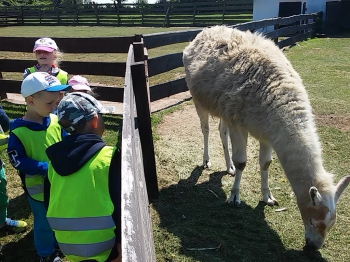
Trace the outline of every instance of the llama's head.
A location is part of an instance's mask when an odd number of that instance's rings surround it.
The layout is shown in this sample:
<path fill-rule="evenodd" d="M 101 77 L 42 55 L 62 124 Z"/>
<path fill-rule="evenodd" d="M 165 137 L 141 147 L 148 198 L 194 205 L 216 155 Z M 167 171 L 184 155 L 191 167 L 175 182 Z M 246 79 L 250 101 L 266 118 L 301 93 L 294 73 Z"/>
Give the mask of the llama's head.
<path fill-rule="evenodd" d="M 336 221 L 336 205 L 338 200 L 340 196 L 344 190 L 348 185 L 350 181 L 350 176 L 345 176 L 347 177 L 342 178 L 335 187 L 333 191 L 325 193 L 321 193 L 316 187 L 312 186 L 309 190 L 309 198 L 305 204 L 299 205 L 300 210 L 303 221 L 305 228 L 305 236 L 306 244 L 311 247 L 315 249 L 319 249 L 323 244 L 327 233 Z"/>

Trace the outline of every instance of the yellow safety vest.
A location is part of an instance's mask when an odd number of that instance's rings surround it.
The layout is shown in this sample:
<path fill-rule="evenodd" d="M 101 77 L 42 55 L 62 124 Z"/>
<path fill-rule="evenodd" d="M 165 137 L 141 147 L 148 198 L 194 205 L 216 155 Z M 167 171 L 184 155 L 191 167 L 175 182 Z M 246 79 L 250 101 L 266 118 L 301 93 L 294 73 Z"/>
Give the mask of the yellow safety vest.
<path fill-rule="evenodd" d="M 20 139 L 28 157 L 37 161 L 44 162 L 50 162 L 46 154 L 46 149 L 50 146 L 62 140 L 62 136 L 61 134 L 62 130 L 60 125 L 58 123 L 58 119 L 56 115 L 50 114 L 50 123 L 47 129 L 38 131 L 31 130 L 25 126 L 18 127 L 11 131 Z M 38 201 L 43 201 L 43 183 L 44 179 L 42 175 L 39 174 L 31 175 L 24 174 L 24 186 L 30 196 L 34 199 Z"/>
<path fill-rule="evenodd" d="M 65 71 L 61 69 L 59 69 L 58 74 L 54 77 L 58 78 L 62 85 L 66 85 L 68 81 L 68 73 Z M 28 68 L 28 69 L 30 73 L 34 73 L 35 71 L 35 67 L 32 67 Z"/>
<path fill-rule="evenodd" d="M 112 215 L 114 211 L 114 206 L 109 193 L 109 169 L 112 157 L 116 149 L 115 147 L 105 146 L 98 152 L 82 167 L 76 172 L 67 176 L 61 176 L 56 173 L 51 163 L 49 163 L 48 178 L 51 184 L 49 205 L 47 213 L 47 218 L 51 227 L 54 231 L 61 250 L 70 262 L 80 261 L 88 259 L 92 259 L 103 262 L 107 260 L 113 247 L 115 246 L 115 231 L 116 226 L 113 220 Z"/>

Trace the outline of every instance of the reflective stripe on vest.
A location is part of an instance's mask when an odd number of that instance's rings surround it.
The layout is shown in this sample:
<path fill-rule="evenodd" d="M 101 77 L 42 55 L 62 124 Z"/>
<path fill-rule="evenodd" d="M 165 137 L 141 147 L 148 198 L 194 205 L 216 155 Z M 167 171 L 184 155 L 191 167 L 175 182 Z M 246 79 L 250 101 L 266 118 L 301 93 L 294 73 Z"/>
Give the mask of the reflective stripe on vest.
<path fill-rule="evenodd" d="M 104 216 L 100 217 L 95 217 L 73 218 L 58 218 L 48 217 L 48 220 L 52 229 L 56 230 L 69 231 L 95 230 L 107 229 L 111 228 L 115 226 L 112 216 Z"/>
<path fill-rule="evenodd" d="M 65 71 L 61 69 L 59 69 L 58 73 L 55 77 L 60 81 L 62 85 L 66 85 L 68 81 L 68 73 Z M 27 69 L 30 71 L 28 72 L 32 73 L 36 72 L 35 67 L 31 67 Z"/>
<path fill-rule="evenodd" d="M 70 256 L 70 255 L 77 256 L 85 258 L 86 257 L 93 257 L 104 252 L 113 248 L 115 244 L 115 239 L 111 239 L 104 242 L 89 244 L 67 244 L 59 243 L 59 246 L 63 254 Z"/>
<path fill-rule="evenodd" d="M 25 150 L 27 157 L 35 160 L 41 162 L 49 162 L 48 158 L 45 151 L 47 147 L 62 140 L 61 132 L 61 128 L 58 123 L 58 119 L 56 115 L 50 114 L 50 123 L 46 130 L 42 130 L 38 131 L 31 130 L 25 126 L 18 127 L 11 131 L 13 132 L 20 140 Z M 43 187 L 44 179 L 42 175 L 38 174 L 33 175 L 29 175 L 25 174 L 24 186 L 30 196 L 34 199 L 38 201 L 43 201 Z"/>
<path fill-rule="evenodd" d="M 39 197 L 39 194 L 43 194 L 44 190 L 44 188 L 43 183 L 39 184 L 38 185 L 37 181 L 39 182 L 43 180 L 43 178 L 41 175 L 31 176 L 25 175 L 26 183 L 26 188 L 29 194 L 29 195 L 33 196 L 38 195 Z M 33 178 L 35 179 L 33 185 L 30 185 L 30 183 L 28 183 L 28 180 L 34 179 Z"/>

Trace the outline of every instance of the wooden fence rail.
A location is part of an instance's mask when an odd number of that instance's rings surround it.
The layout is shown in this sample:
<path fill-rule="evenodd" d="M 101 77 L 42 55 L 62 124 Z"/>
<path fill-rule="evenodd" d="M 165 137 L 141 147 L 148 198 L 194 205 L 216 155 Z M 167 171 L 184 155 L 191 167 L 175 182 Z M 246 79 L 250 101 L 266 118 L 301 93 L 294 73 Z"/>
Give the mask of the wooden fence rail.
<path fill-rule="evenodd" d="M 151 4 L 120 4 L 115 3 L 107 4 L 86 4 L 51 6 L 40 5 L 38 6 L 18 6 L 0 7 L 0 26 L 19 25 L 51 25 L 55 26 L 60 25 L 101 26 L 203 26 L 214 25 L 219 23 L 234 24 L 252 20 L 253 4 L 253 0 L 236 0 L 238 1 L 207 2 L 191 4 L 181 3 Z"/>

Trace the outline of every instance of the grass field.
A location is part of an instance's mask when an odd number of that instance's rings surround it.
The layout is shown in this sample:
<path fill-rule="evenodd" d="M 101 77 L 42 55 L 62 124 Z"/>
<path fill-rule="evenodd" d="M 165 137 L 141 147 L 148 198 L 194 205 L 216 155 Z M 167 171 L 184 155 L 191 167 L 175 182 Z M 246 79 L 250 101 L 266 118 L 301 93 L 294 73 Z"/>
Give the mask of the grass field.
<path fill-rule="evenodd" d="M 349 249 L 350 245 L 350 188 L 345 191 L 338 204 L 338 221 L 327 237 L 325 246 L 315 253 L 303 250 L 304 243 L 303 238 L 304 230 L 294 196 L 276 156 L 270 168 L 270 187 L 281 206 L 287 209 L 283 212 L 275 212 L 275 208 L 268 207 L 259 202 L 260 196 L 260 182 L 257 159 L 258 153 L 258 146 L 254 140 L 249 139 L 248 162 L 243 178 L 241 190 L 242 205 L 238 208 L 230 207 L 225 203 L 234 179 L 224 173 L 225 167 L 223 154 L 216 129 L 218 123 L 216 119 L 211 119 L 212 129 L 210 140 L 213 167 L 207 171 L 200 168 L 202 153 L 202 138 L 198 119 L 191 101 L 178 106 L 152 114 L 160 198 L 151 205 L 151 210 L 157 262 L 203 261 L 208 262 L 257 261 L 318 261 L 345 262 L 350 261 Z M 350 59 L 348 55 L 350 43 L 350 36 L 344 35 L 337 38 L 314 39 L 298 44 L 285 52 L 304 81 L 313 107 L 319 134 L 323 149 L 323 157 L 326 170 L 335 174 L 335 182 L 350 170 L 350 136 Z M 3 154 L 6 163 L 10 201 L 8 212 L 10 217 L 27 221 L 30 226 L 24 234 L 10 234 L 2 233 L 0 240 L 4 247 L 3 251 L 6 262 L 38 261 L 33 243 L 32 224 L 32 216 L 22 189 L 18 176 Z M 61 36 L 102 36 L 120 33 L 125 29 L 117 28 L 97 28 L 49 27 L 30 28 L 26 27 L 0 28 L 0 35 Z M 107 129 L 103 138 L 112 146 L 117 142 L 117 132 L 121 127 L 121 117 L 105 115 Z M 23 116 L 24 106 L 2 102 L 3 106 L 11 118 Z M 181 51 L 186 44 L 180 44 L 153 51 L 161 53 Z M 128 35 L 150 29 L 128 28 L 123 33 Z M 0 53 L 0 57 L 12 55 Z M 112 59 L 105 55 L 102 59 Z"/>

